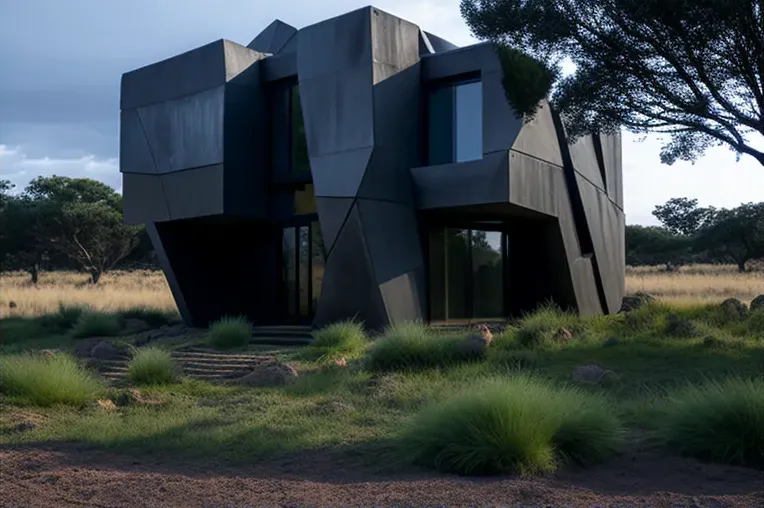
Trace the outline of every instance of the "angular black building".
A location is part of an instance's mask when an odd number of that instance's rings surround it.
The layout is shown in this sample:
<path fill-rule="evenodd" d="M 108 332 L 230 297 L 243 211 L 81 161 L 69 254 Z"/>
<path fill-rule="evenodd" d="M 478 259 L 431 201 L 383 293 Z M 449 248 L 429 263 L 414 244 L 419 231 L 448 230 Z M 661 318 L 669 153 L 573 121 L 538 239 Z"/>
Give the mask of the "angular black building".
<path fill-rule="evenodd" d="M 257 324 L 301 323 L 318 326 L 355 315 L 373 329 L 407 320 L 444 321 L 484 321 L 518 314 L 548 300 L 587 316 L 618 311 L 624 291 L 624 225 L 620 136 L 590 136 L 569 144 L 558 116 L 545 103 L 530 122 L 517 116 L 505 98 L 500 60 L 489 42 L 459 48 L 411 23 L 369 6 L 298 30 L 276 20 L 245 47 L 223 39 L 122 76 L 120 154 L 126 222 L 146 225 L 181 313 L 187 324 L 202 326 L 223 315 L 246 315 Z"/>

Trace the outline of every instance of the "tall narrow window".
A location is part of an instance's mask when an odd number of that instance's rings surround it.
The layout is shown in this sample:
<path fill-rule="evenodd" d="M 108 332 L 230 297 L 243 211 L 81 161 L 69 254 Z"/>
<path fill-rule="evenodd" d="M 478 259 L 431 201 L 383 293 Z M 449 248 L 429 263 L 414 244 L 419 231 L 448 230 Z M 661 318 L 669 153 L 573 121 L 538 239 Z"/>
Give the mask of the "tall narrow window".
<path fill-rule="evenodd" d="M 428 165 L 435 165 L 481 159 L 483 155 L 482 102 L 482 84 L 479 80 L 436 88 L 429 93 L 428 102 Z"/>

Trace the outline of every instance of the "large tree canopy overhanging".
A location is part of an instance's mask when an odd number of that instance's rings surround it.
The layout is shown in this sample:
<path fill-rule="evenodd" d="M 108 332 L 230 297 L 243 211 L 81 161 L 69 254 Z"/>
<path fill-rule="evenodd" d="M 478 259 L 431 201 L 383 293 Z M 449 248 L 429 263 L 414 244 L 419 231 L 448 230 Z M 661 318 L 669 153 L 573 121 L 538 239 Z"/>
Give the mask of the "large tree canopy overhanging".
<path fill-rule="evenodd" d="M 764 153 L 750 144 L 751 137 L 764 134 L 764 0 L 461 0 L 461 12 L 474 35 L 527 53 L 538 60 L 555 76 L 563 58 L 569 58 L 576 66 L 575 73 L 557 80 L 551 98 L 572 136 L 596 132 L 609 132 L 621 127 L 636 133 L 658 132 L 666 135 L 660 158 L 667 165 L 679 160 L 693 161 L 711 145 L 727 145 L 739 154 L 748 154 L 764 165 Z"/>

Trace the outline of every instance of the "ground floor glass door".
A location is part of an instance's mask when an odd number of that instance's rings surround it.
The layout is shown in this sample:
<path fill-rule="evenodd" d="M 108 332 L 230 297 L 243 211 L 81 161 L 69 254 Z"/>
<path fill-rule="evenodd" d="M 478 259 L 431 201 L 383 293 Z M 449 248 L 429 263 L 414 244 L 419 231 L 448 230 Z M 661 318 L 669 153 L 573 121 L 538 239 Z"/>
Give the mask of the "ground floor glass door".
<path fill-rule="evenodd" d="M 318 220 L 302 225 L 283 227 L 281 253 L 282 281 L 280 294 L 283 312 L 285 320 L 289 322 L 309 322 L 313 317 L 320 294 L 324 270 L 325 252 L 320 227 Z"/>

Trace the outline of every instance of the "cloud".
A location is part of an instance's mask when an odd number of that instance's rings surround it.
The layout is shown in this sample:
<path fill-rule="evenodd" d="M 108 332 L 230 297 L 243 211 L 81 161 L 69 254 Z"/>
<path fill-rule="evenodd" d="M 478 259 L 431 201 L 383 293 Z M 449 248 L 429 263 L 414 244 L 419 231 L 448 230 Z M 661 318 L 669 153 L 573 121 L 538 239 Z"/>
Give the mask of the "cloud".
<path fill-rule="evenodd" d="M 39 176 L 67 176 L 75 178 L 90 178 L 104 182 L 121 192 L 121 175 L 119 171 L 118 158 L 99 158 L 94 155 L 90 154 L 75 158 L 52 158 L 48 157 L 36 158 L 30 158 L 18 147 L 11 147 L 4 145 L 0 145 L 0 179 L 6 179 L 16 186 L 16 191 L 21 190 L 33 179 Z"/>

